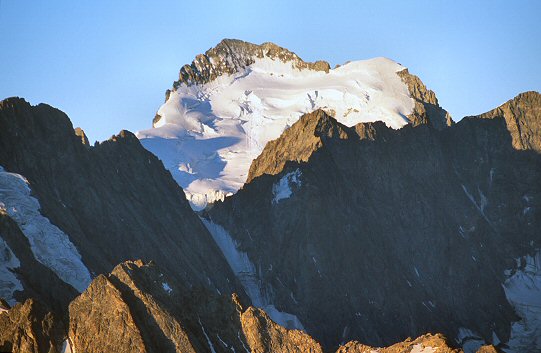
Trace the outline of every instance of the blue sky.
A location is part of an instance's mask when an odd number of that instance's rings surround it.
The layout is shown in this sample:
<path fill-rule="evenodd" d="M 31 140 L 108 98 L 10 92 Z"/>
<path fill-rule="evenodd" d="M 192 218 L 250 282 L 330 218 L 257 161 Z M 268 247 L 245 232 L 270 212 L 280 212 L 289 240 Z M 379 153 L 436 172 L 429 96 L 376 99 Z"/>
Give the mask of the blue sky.
<path fill-rule="evenodd" d="M 274 0 L 226 1 L 146 1 L 0 0 L 0 99 L 12 96 L 24 97 L 33 104 L 45 102 L 67 112 L 75 126 L 82 126 L 92 140 L 103 140 L 123 129 L 134 131 L 150 127 L 153 116 L 164 99 L 164 93 L 177 77 L 180 67 L 224 38 L 236 38 L 257 43 L 272 41 L 293 51 L 306 60 L 325 59 L 333 65 L 353 60 L 384 56 L 402 63 L 436 92 L 441 104 L 457 119 L 463 116 L 484 112 L 527 90 L 541 91 L 541 1 L 387 1 L 383 0 L 365 1 L 291 1 Z"/>

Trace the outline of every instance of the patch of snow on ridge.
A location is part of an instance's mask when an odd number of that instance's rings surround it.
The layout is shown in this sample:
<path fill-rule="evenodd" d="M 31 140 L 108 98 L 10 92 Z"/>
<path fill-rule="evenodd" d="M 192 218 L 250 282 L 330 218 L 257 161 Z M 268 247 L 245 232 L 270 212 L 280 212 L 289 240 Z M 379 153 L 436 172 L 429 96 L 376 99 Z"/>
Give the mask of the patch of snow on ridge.
<path fill-rule="evenodd" d="M 21 175 L 7 172 L 0 166 L 0 208 L 5 209 L 7 213 L 19 226 L 23 233 L 28 239 L 34 256 L 39 262 L 48 267 L 62 280 L 81 292 L 87 288 L 91 281 L 90 273 L 83 263 L 80 255 L 68 236 L 41 214 L 38 200 L 32 196 L 28 181 Z"/>
<path fill-rule="evenodd" d="M 75 349 L 71 347 L 73 346 L 72 345 L 70 339 L 68 338 L 63 342 L 62 347 L 60 353 L 75 353 Z"/>
<path fill-rule="evenodd" d="M 396 73 L 406 68 L 391 60 L 383 58 L 351 62 L 329 71 L 300 70 L 287 63 L 266 58 L 255 58 L 255 63 L 235 74 L 221 76 L 206 84 L 182 85 L 170 93 L 168 100 L 158 109 L 159 118 L 152 129 L 136 133 L 144 147 L 159 157 L 178 183 L 185 191 L 194 210 L 204 208 L 207 202 L 212 202 L 238 190 L 246 180 L 251 162 L 259 155 L 267 142 L 277 138 L 303 114 L 321 108 L 335 116 L 338 121 L 349 126 L 362 122 L 382 121 L 392 128 L 399 128 L 407 124 L 406 116 L 412 112 L 414 104 L 407 87 Z"/>
<path fill-rule="evenodd" d="M 278 203 L 280 200 L 289 198 L 292 194 L 291 185 L 301 186 L 300 175 L 301 177 L 301 172 L 298 168 L 295 171 L 288 173 L 281 178 L 273 187 L 273 193 L 274 197 L 272 203 Z"/>
<path fill-rule="evenodd" d="M 0 236 L 0 298 L 4 298 L 9 304 L 11 306 L 15 305 L 16 301 L 14 298 L 14 292 L 23 290 L 22 284 L 12 271 L 20 266 L 20 262 L 4 240 Z"/>
<path fill-rule="evenodd" d="M 426 347 L 421 344 L 417 344 L 413 346 L 411 351 L 409 352 L 412 353 L 432 353 L 436 352 L 437 349 L 433 347 L 427 346 Z"/>
<path fill-rule="evenodd" d="M 162 287 L 169 295 L 172 291 L 172 289 L 167 282 L 163 282 L 162 285 Z"/>
<path fill-rule="evenodd" d="M 511 336 L 508 343 L 509 349 L 504 349 L 507 353 L 541 351 L 541 249 L 533 256 L 528 255 L 516 261 L 524 264 L 524 267 L 518 270 L 507 279 L 503 286 L 508 300 L 513 306 L 516 312 L 523 319 L 512 324 L 511 331 Z"/>
<path fill-rule="evenodd" d="M 252 301 L 252 305 L 263 309 L 273 321 L 289 329 L 305 330 L 299 319 L 294 315 L 289 313 L 281 312 L 271 303 L 271 299 L 266 289 L 258 275 L 254 264 L 250 260 L 246 253 L 238 250 L 238 246 L 229 233 L 221 226 L 201 217 L 202 221 L 214 239 L 216 243 L 224 255 L 233 272 L 242 284 L 245 291 Z"/>

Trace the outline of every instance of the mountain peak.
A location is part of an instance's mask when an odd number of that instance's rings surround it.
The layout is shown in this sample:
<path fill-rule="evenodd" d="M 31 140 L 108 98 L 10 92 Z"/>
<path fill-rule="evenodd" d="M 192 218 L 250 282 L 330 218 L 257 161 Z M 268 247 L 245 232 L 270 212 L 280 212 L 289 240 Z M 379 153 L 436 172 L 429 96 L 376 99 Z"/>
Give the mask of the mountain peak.
<path fill-rule="evenodd" d="M 303 61 L 298 55 L 290 51 L 271 42 L 266 42 L 260 45 L 255 44 L 236 39 L 224 39 L 214 47 L 208 50 L 203 54 L 199 54 L 190 65 L 184 65 L 181 69 L 179 75 L 179 80 L 174 83 L 175 88 L 183 84 L 189 85 L 207 83 L 222 75 L 233 74 L 239 72 L 255 62 L 258 59 L 269 58 L 273 60 L 279 60 L 285 63 L 290 62 L 294 68 L 301 70 L 306 69 L 329 72 L 330 66 L 326 61 L 317 61 L 313 63 Z"/>
<path fill-rule="evenodd" d="M 269 174 L 273 175 L 281 172 L 287 161 L 306 162 L 315 151 L 322 147 L 325 142 L 329 140 L 346 139 L 357 135 L 354 129 L 341 124 L 337 120 L 322 109 L 318 109 L 313 112 L 305 114 L 278 138 L 267 143 L 261 154 L 252 162 L 246 183 L 263 174 Z"/>
<path fill-rule="evenodd" d="M 482 118 L 486 119 L 501 118 L 505 119 L 507 127 L 512 139 L 513 147 L 520 150 L 533 150 L 541 153 L 541 93 L 534 91 L 528 91 L 519 94 L 515 97 L 496 108 L 492 110 L 477 116 L 471 116 L 465 118 Z"/>

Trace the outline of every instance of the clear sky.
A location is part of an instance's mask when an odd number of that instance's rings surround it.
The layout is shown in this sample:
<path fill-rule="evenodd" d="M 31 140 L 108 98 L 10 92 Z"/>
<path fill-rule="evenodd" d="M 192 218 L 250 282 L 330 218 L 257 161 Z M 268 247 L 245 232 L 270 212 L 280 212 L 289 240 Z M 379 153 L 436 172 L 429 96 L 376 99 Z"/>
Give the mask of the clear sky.
<path fill-rule="evenodd" d="M 441 104 L 458 120 L 463 116 L 484 112 L 527 90 L 541 91 L 541 1 L 471 1 L 413 1 L 357 0 L 311 1 L 253 0 L 246 1 L 120 0 L 0 0 L 0 99 L 20 95 L 33 104 L 45 102 L 67 112 L 75 126 L 81 126 L 92 140 L 103 140 L 123 129 L 135 131 L 150 127 L 156 110 L 163 103 L 165 90 L 171 87 L 182 65 L 191 62 L 195 55 L 215 46 L 222 38 L 237 38 L 256 43 L 272 41 L 295 52 L 305 60 L 327 59 L 333 66 L 346 61 L 383 56 L 388 57 L 406 66 L 436 92 Z"/>

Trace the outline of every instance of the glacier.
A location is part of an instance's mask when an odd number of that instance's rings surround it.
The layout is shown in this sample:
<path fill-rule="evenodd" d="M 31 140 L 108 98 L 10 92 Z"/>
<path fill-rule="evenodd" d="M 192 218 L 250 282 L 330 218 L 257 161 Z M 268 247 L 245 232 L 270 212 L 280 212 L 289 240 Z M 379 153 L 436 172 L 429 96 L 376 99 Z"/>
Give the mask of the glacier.
<path fill-rule="evenodd" d="M 326 72 L 297 68 L 291 63 L 265 57 L 255 58 L 255 62 L 237 73 L 220 76 L 206 84 L 181 85 L 170 93 L 165 103 L 160 108 L 153 128 L 136 133 L 144 147 L 159 157 L 178 183 L 185 191 L 188 200 L 195 210 L 203 209 L 209 202 L 220 200 L 240 189 L 246 180 L 251 162 L 259 155 L 267 142 L 277 138 L 303 114 L 320 108 L 332 115 L 341 123 L 350 126 L 363 122 L 383 121 L 390 127 L 397 129 L 408 123 L 407 116 L 414 110 L 414 102 L 406 85 L 396 73 L 406 68 L 392 60 L 383 58 L 349 62 Z"/>
<path fill-rule="evenodd" d="M 0 165 L 0 206 L 17 224 L 28 240 L 35 259 L 49 268 L 62 280 L 81 292 L 87 288 L 91 281 L 91 276 L 74 244 L 70 241 L 69 237 L 40 213 L 39 201 L 31 195 L 31 191 L 28 180 L 23 176 L 19 174 L 6 172 Z"/>

